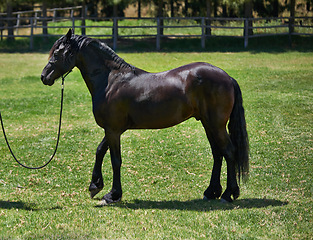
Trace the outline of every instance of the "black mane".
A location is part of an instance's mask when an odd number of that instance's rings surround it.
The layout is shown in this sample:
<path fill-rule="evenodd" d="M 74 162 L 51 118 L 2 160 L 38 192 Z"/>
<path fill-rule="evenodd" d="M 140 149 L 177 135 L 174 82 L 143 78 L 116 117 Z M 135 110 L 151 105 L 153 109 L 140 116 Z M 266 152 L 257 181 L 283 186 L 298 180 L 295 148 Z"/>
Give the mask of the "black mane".
<path fill-rule="evenodd" d="M 97 48 L 99 48 L 100 52 L 103 54 L 105 59 L 108 60 L 110 65 L 115 69 L 134 69 L 134 66 L 133 66 L 125 61 L 125 60 L 117 55 L 107 44 L 96 39 L 91 39 L 90 43 L 89 44 L 90 46 L 94 46 Z"/>
<path fill-rule="evenodd" d="M 72 53 L 74 52 L 78 52 L 80 50 L 85 47 L 90 46 L 97 48 L 104 56 L 104 58 L 110 66 L 111 67 L 115 69 L 128 69 L 126 68 L 133 70 L 136 68 L 135 67 L 128 63 L 123 59 L 116 54 L 107 44 L 97 39 L 93 39 L 85 36 L 79 35 L 72 35 L 69 41 L 68 40 L 65 35 L 64 36 L 57 40 L 51 49 L 49 53 L 49 58 L 51 58 L 55 50 L 59 48 L 59 47 L 62 43 L 66 44 L 66 42 L 71 43 L 67 46 L 69 46 Z"/>

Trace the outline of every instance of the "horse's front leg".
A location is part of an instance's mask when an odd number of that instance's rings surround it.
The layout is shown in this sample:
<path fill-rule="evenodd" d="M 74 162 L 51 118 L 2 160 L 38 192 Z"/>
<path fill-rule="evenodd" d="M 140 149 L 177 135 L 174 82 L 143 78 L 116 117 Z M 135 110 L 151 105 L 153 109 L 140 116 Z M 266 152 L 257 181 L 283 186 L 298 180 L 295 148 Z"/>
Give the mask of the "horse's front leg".
<path fill-rule="evenodd" d="M 106 138 L 105 136 L 99 145 L 96 152 L 96 159 L 92 175 L 92 179 L 89 188 L 91 198 L 92 198 L 103 189 L 104 184 L 103 183 L 102 170 L 101 172 L 102 167 L 103 159 L 108 149 L 108 142 Z"/>
<path fill-rule="evenodd" d="M 121 176 L 120 172 L 122 161 L 121 157 L 120 138 L 120 134 L 114 132 L 108 131 L 106 131 L 106 135 L 107 137 L 110 150 L 111 157 L 111 161 L 113 172 L 113 182 L 111 191 L 102 198 L 102 204 L 105 205 L 112 203 L 114 203 L 120 201 L 122 197 Z"/>

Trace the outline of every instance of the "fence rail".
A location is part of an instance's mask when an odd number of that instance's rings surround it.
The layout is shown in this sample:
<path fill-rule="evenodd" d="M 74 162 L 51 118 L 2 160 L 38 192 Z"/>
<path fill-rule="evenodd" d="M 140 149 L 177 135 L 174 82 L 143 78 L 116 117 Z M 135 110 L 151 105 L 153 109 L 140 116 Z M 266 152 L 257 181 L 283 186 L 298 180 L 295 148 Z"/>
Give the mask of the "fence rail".
<path fill-rule="evenodd" d="M 88 36 L 102 38 L 110 38 L 113 42 L 113 48 L 117 49 L 118 39 L 127 38 L 152 38 L 156 39 L 156 50 L 160 50 L 162 38 L 199 38 L 201 47 L 205 49 L 206 39 L 213 37 L 233 37 L 242 38 L 244 46 L 246 49 L 250 38 L 278 35 L 289 35 L 291 40 L 291 35 L 306 35 L 313 36 L 313 17 L 300 17 L 290 18 L 286 17 L 274 18 L 218 18 L 196 17 L 180 18 L 182 17 L 170 18 L 126 18 L 122 17 L 108 18 L 95 18 L 79 16 L 74 16 L 73 10 L 81 9 L 81 7 L 61 9 L 70 11 L 69 17 L 57 17 L 55 13 L 56 9 L 50 9 L 54 14 L 48 17 L 42 17 L 38 15 L 27 17 L 22 16 L 22 12 L 15 13 L 16 17 L 9 17 L 0 15 L 0 25 L 1 39 L 17 37 L 30 38 L 30 49 L 34 49 L 33 40 L 35 36 L 43 37 L 52 36 L 59 36 L 63 35 L 61 29 L 66 29 L 71 28 L 75 31 Z M 33 14 L 37 11 L 28 11 L 29 14 Z M 15 32 L 13 36 L 8 33 Z M 48 32 L 49 34 L 43 33 Z"/>

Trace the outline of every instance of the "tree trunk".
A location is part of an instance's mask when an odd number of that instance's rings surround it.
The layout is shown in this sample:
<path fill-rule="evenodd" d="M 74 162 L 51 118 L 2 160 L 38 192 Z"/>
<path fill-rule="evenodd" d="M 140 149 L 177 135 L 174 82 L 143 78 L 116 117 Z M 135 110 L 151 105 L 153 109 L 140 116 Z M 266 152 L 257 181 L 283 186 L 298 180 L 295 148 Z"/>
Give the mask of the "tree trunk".
<path fill-rule="evenodd" d="M 245 3 L 245 18 L 252 18 L 253 4 L 252 0 L 246 0 Z M 253 28 L 253 24 L 252 20 L 249 20 L 248 23 L 248 35 L 253 35 L 253 31 L 252 26 Z M 246 35 L 245 32 L 244 35 Z"/>
<path fill-rule="evenodd" d="M 306 3 L 306 10 L 309 12 L 311 9 L 311 0 L 307 0 Z"/>
<path fill-rule="evenodd" d="M 278 0 L 274 0 L 273 3 L 273 17 L 278 17 L 279 13 L 279 1 Z"/>
<path fill-rule="evenodd" d="M 289 28 L 289 32 L 292 33 L 294 32 L 294 25 L 293 27 L 294 23 L 295 19 L 294 20 L 295 14 L 295 4 L 296 0 L 291 0 L 290 3 L 290 18 L 289 25 L 290 23 Z"/>
<path fill-rule="evenodd" d="M 206 17 L 210 18 L 211 16 L 211 5 L 212 7 L 211 3 L 212 4 L 211 0 L 206 0 Z M 211 21 L 212 20 L 208 19 L 206 21 L 206 27 L 205 31 L 206 29 L 205 34 L 207 35 L 211 35 L 211 28 L 207 27 L 211 25 Z"/>
<path fill-rule="evenodd" d="M 81 25 L 82 29 L 81 27 L 81 33 L 82 35 L 86 35 L 86 29 L 85 27 L 86 23 L 85 25 L 86 11 L 87 11 L 86 6 L 86 0 L 83 0 L 82 5 L 82 12 L 81 16 L 82 18 Z"/>
<path fill-rule="evenodd" d="M 185 0 L 184 14 L 186 18 L 188 15 L 188 9 L 189 7 L 188 0 Z"/>
<path fill-rule="evenodd" d="M 118 17 L 118 4 L 117 3 L 113 3 L 113 17 Z"/>
<path fill-rule="evenodd" d="M 12 15 L 13 9 L 13 5 L 11 0 L 7 0 L 7 14 L 8 22 L 7 20 L 8 28 L 8 36 L 7 40 L 10 41 L 14 41 L 14 21 L 11 19 L 9 18 L 13 18 L 13 13 Z"/>
<path fill-rule="evenodd" d="M 42 28 L 43 26 L 42 31 L 43 35 L 47 35 L 48 34 L 47 21 L 45 18 L 47 18 L 47 0 L 43 0 L 42 3 L 42 17 L 44 18 L 42 22 Z"/>
<path fill-rule="evenodd" d="M 222 4 L 222 17 L 227 17 L 227 5 L 226 4 Z"/>
<path fill-rule="evenodd" d="M 213 5 L 214 17 L 217 17 L 218 1 L 219 0 L 213 0 Z"/>
<path fill-rule="evenodd" d="M 175 13 L 174 8 L 174 0 L 170 0 L 170 5 L 171 17 L 174 17 L 174 11 Z"/>
<path fill-rule="evenodd" d="M 141 0 L 138 0 L 138 18 L 141 18 Z"/>
<path fill-rule="evenodd" d="M 158 0 L 158 8 L 157 17 L 161 18 L 160 19 L 160 35 L 163 35 L 164 31 L 163 26 L 164 26 L 163 15 L 163 0 Z"/>

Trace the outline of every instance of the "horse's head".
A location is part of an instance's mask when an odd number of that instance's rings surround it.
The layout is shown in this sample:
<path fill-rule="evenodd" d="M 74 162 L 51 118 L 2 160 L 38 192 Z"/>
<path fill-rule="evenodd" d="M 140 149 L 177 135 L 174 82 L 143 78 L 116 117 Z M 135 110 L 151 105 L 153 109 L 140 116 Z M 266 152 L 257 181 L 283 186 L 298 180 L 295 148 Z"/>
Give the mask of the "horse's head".
<path fill-rule="evenodd" d="M 71 40 L 73 35 L 71 28 L 67 34 L 56 41 L 50 51 L 49 62 L 44 68 L 41 75 L 41 79 L 44 84 L 49 86 L 53 85 L 56 79 L 57 79 L 67 72 L 74 68 L 75 64 L 76 46 L 74 46 L 74 41 Z"/>

